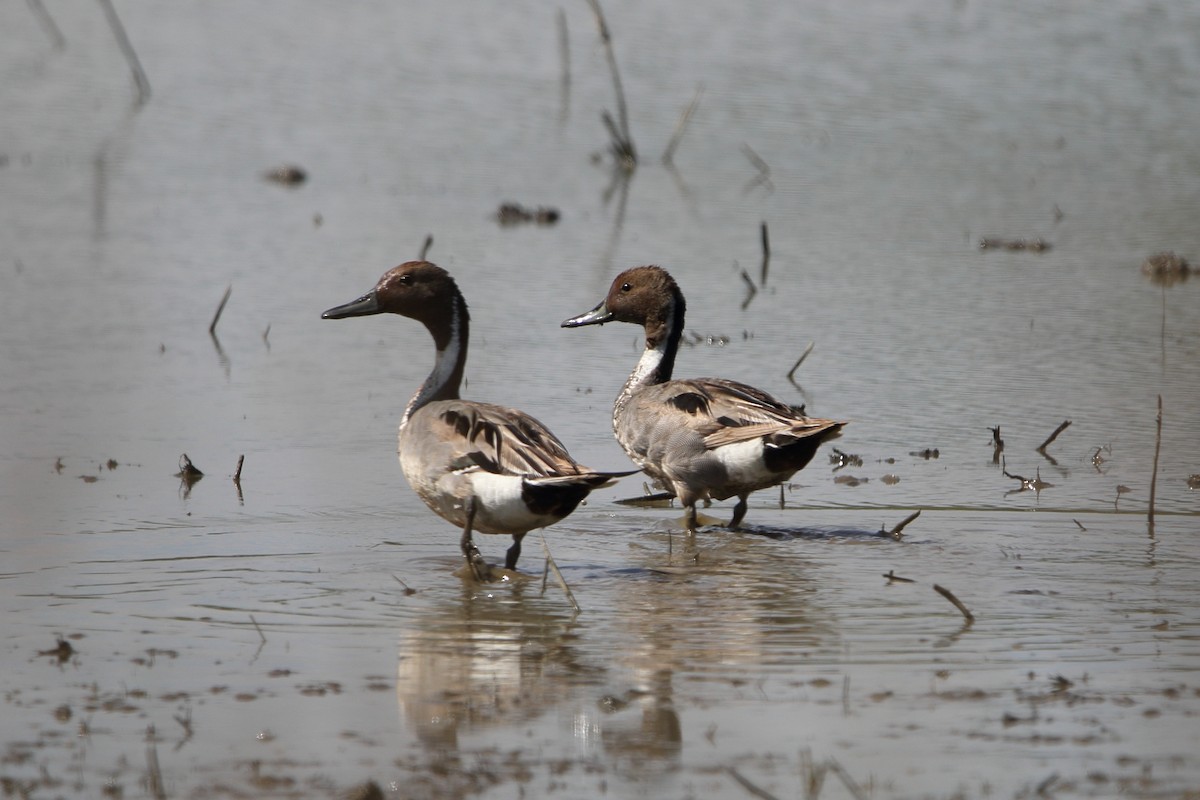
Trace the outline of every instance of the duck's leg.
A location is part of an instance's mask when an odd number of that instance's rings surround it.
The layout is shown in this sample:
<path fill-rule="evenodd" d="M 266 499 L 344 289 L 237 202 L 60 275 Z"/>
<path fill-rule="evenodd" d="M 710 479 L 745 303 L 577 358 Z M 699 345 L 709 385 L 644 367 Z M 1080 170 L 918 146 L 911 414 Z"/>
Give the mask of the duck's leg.
<path fill-rule="evenodd" d="M 695 535 L 698 526 L 696 506 L 694 502 L 685 507 L 685 524 L 686 532 L 690 535 Z"/>
<path fill-rule="evenodd" d="M 522 543 L 525 533 L 512 535 L 513 543 L 506 553 L 505 569 L 509 570 L 515 570 L 517 562 L 521 553 Z"/>
<path fill-rule="evenodd" d="M 739 526 L 747 511 L 748 507 L 747 499 L 748 495 L 744 494 L 738 496 L 739 500 L 734 509 L 732 518 L 728 526 L 729 530 L 738 530 Z"/>
<path fill-rule="evenodd" d="M 476 579 L 482 582 L 487 582 L 491 580 L 491 570 L 472 540 L 472 528 L 477 506 L 477 501 L 475 497 L 470 497 L 466 508 L 467 514 L 460 543 L 463 555 Z"/>

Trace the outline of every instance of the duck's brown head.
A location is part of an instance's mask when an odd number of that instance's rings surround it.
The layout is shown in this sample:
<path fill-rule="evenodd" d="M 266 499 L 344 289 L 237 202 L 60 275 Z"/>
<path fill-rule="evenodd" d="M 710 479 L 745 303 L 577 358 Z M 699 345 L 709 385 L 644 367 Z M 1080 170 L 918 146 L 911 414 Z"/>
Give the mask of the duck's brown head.
<path fill-rule="evenodd" d="M 428 261 L 410 261 L 395 267 L 385 273 L 370 292 L 351 302 L 328 309 L 322 315 L 322 319 L 337 319 L 386 313 L 394 313 L 421 321 L 434 334 L 435 340 L 450 333 L 451 328 L 466 324 L 467 314 L 465 302 L 452 277 L 443 269 Z"/>
<path fill-rule="evenodd" d="M 641 266 L 625 270 L 615 278 L 604 301 L 591 310 L 561 323 L 562 327 L 573 327 L 617 321 L 643 325 L 646 331 L 648 345 L 670 334 L 672 328 L 682 328 L 685 309 L 685 303 L 681 290 L 667 271 L 659 266 Z"/>

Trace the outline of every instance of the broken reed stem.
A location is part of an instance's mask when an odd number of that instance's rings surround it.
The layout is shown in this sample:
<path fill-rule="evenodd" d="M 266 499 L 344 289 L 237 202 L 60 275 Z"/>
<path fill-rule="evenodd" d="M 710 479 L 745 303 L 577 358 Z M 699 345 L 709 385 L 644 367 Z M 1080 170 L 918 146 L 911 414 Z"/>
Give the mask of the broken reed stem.
<path fill-rule="evenodd" d="M 612 37 L 598 0 L 587 0 L 596 20 L 599 35 L 604 47 L 613 82 L 616 98 L 619 126 L 615 128 L 619 135 L 614 136 L 614 142 L 618 147 L 622 155 L 636 164 L 636 158 L 629 130 L 627 108 L 612 43 Z"/>
<path fill-rule="evenodd" d="M 1160 393 L 1157 397 L 1156 434 L 1154 460 L 1149 495 L 1148 518 L 1148 530 L 1150 537 L 1154 536 L 1154 511 L 1156 490 L 1157 470 L 1161 445 L 1162 417 L 1162 398 Z"/>
<path fill-rule="evenodd" d="M 663 164 L 669 166 L 673 165 L 673 155 L 697 107 L 703 92 L 703 85 L 698 85 L 692 100 L 682 113 L 670 140 L 661 158 Z"/>
<path fill-rule="evenodd" d="M 892 538 L 898 540 L 901 538 L 903 529 L 909 524 L 920 516 L 921 511 L 917 510 L 894 527 L 888 534 Z"/>
<path fill-rule="evenodd" d="M 742 151 L 751 162 L 753 166 L 757 169 L 761 176 L 768 176 L 770 172 L 769 165 L 746 143 L 742 143 Z"/>
<path fill-rule="evenodd" d="M 236 484 L 240 484 L 241 475 L 245 456 L 241 454 L 238 459 L 233 481 Z"/>
<path fill-rule="evenodd" d="M 830 757 L 828 764 L 839 777 L 845 787 L 856 800 L 866 800 L 866 796 L 863 791 L 840 763 L 837 759 Z"/>
<path fill-rule="evenodd" d="M 134 77 L 138 92 L 136 105 L 141 106 L 149 99 L 151 92 L 149 82 L 124 28 L 110 0 L 98 0 L 103 10 L 120 48 L 129 64 Z"/>
<path fill-rule="evenodd" d="M 968 622 L 972 623 L 975 619 L 972 613 L 951 591 L 937 584 L 933 584 L 933 588 L 956 607 L 963 615 Z"/>
<path fill-rule="evenodd" d="M 219 304 L 213 317 L 208 330 L 211 336 L 215 336 L 215 329 L 226 305 L 230 297 L 232 289 L 231 283 L 227 288 Z"/>
<path fill-rule="evenodd" d="M 428 253 L 432 246 L 433 242 L 433 238 L 432 234 L 428 234 L 425 239 L 419 254 L 418 260 L 425 261 L 427 258 Z"/>
<path fill-rule="evenodd" d="M 1065 429 L 1071 425 L 1071 420 L 1064 420 L 1052 433 L 1037 449 L 1039 451 L 1044 451 Z"/>
<path fill-rule="evenodd" d="M 561 85 L 565 96 L 571 83 L 569 37 L 567 21 L 565 13 L 561 7 L 557 9 L 556 20 L 558 35 L 561 73 Z"/>
<path fill-rule="evenodd" d="M 542 542 L 546 558 L 546 564 L 548 568 L 554 575 L 574 611 L 578 614 L 582 610 L 565 579 L 558 567 L 551 554 L 543 534 L 542 537 Z"/>
<path fill-rule="evenodd" d="M 727 774 L 751 794 L 763 800 L 778 800 L 776 796 L 759 787 L 743 776 L 736 768 L 731 766 L 726 768 Z"/>
<path fill-rule="evenodd" d="M 810 342 L 804 351 L 787 374 L 787 377 L 790 381 L 796 371 L 811 352 L 815 345 L 815 341 L 810 341 Z"/>
<path fill-rule="evenodd" d="M 41 0 L 27 0 L 30 9 L 51 41 L 52 45 L 55 49 L 63 49 L 66 44 L 65 38 L 56 24 L 44 6 Z"/>
<path fill-rule="evenodd" d="M 761 269 L 760 282 L 764 287 L 767 279 L 770 256 L 770 248 L 767 221 L 763 221 L 760 226 L 762 251 L 763 255 Z"/>
<path fill-rule="evenodd" d="M 151 795 L 156 800 L 166 800 L 167 796 L 163 782 L 160 766 L 158 761 L 155 742 L 151 741 L 147 748 L 147 769 L 148 773 L 147 777 L 148 789 Z"/>

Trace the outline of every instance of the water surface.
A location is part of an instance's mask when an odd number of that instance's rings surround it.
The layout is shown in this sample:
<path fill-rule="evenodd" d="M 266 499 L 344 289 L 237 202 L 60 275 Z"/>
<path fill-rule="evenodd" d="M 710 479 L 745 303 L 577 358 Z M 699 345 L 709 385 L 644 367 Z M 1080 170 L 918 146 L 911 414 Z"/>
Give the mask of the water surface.
<path fill-rule="evenodd" d="M 1036 4 L 606 4 L 641 166 L 627 179 L 613 172 L 599 113 L 616 105 L 588 4 L 563 6 L 570 69 L 564 82 L 556 8 L 527 4 L 483 12 L 472 4 L 272 3 L 118 8 L 154 90 L 138 110 L 127 70 L 98 6 L 50 8 L 67 44 L 57 49 L 24 3 L 0 8 L 0 236 L 7 245 L 0 268 L 3 693 L 1 778 L 34 796 L 156 796 L 156 773 L 166 796 L 328 796 L 371 780 L 393 797 L 632 796 L 695 797 L 804 796 L 816 771 L 836 764 L 868 797 L 1181 796 L 1200 787 L 1197 496 L 1186 480 L 1200 470 L 1200 281 L 1153 284 L 1138 267 L 1158 250 L 1200 261 L 1195 120 L 1200 15 L 1185 4 L 1046 7 Z M 670 268 L 688 297 L 690 334 L 676 371 L 734 377 L 851 424 L 837 447 L 860 460 L 838 466 L 823 453 L 783 491 L 755 494 L 743 533 L 711 527 L 690 542 L 678 532 L 678 510 L 616 504 L 643 491 L 637 476 L 598 494 L 545 539 L 583 611 L 576 614 L 552 578 L 543 593 L 541 537 L 528 538 L 517 584 L 475 588 L 455 578 L 457 532 L 430 514 L 403 482 L 393 452 L 396 420 L 433 359 L 428 335 L 408 319 L 320 321 L 320 311 L 363 294 L 386 268 L 415 256 L 432 233 L 431 258 L 454 273 L 473 311 L 467 396 L 519 406 L 545 421 L 583 462 L 616 470 L 628 463 L 608 431 L 609 407 L 641 344 L 629 325 L 562 331 L 557 322 L 595 305 L 620 268 L 650 262 Z M 557 225 L 500 227 L 493 214 L 504 200 L 559 209 Z M 698 87 L 703 95 L 668 170 L 657 160 Z M 1164 401 L 1153 536 L 1146 525 L 1159 395 Z M 261 178 L 279 164 L 302 165 L 309 180 L 291 188 Z M 981 237 L 1048 242 L 1041 251 L 978 248 Z M 173 477 L 184 452 L 207 474 L 189 488 Z M 921 509 L 900 542 L 876 535 Z M 226 286 L 233 290 L 213 340 L 206 331 Z M 972 625 L 932 585 L 948 587 L 976 617 Z M 841 777 L 826 773 L 825 796 L 851 796 Z M 759 226 L 767 223 L 772 255 L 764 281 Z M 496 560 L 508 542 L 483 536 L 484 554 Z M 1043 454 L 1035 449 L 1066 419 L 1072 423 Z M 789 383 L 786 375 L 810 341 L 814 349 Z M 240 492 L 229 478 L 245 454 Z M 994 459 L 993 426 L 1007 445 Z"/>

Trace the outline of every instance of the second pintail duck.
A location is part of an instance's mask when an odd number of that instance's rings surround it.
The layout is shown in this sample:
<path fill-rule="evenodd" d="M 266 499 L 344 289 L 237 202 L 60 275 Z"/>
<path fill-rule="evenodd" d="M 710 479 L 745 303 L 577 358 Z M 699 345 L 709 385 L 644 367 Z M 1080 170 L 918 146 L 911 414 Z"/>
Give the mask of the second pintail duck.
<path fill-rule="evenodd" d="M 459 392 L 467 357 L 469 326 L 468 307 L 453 278 L 443 269 L 427 261 L 411 261 L 387 271 L 371 291 L 356 300 L 324 311 L 323 320 L 392 313 L 422 321 L 434 339 L 436 354 L 433 370 L 409 401 L 399 424 L 398 453 L 402 471 L 416 493 L 434 513 L 463 529 L 460 544 L 465 559 L 478 580 L 490 580 L 492 571 L 473 543 L 472 532 L 512 535 L 513 543 L 506 554 L 505 569 L 515 569 L 526 532 L 555 523 L 569 515 L 590 492 L 632 472 L 599 472 L 575 462 L 561 442 L 540 421 L 513 408 L 461 399 Z"/>
<path fill-rule="evenodd" d="M 845 422 L 812 418 L 760 390 L 734 381 L 718 378 L 672 379 L 675 360 L 683 332 L 686 305 L 682 291 L 667 271 L 655 265 L 628 269 L 615 278 L 604 300 L 592 310 L 560 323 L 564 328 L 620 321 L 644 326 L 646 348 L 614 403 L 612 422 L 617 441 L 636 464 L 676 496 L 686 509 L 685 525 L 690 533 L 697 529 L 696 504 L 699 500 L 738 497 L 729 527 L 736 530 L 744 517 L 749 493 L 783 483 L 810 462 L 822 442 L 838 437 Z"/>

